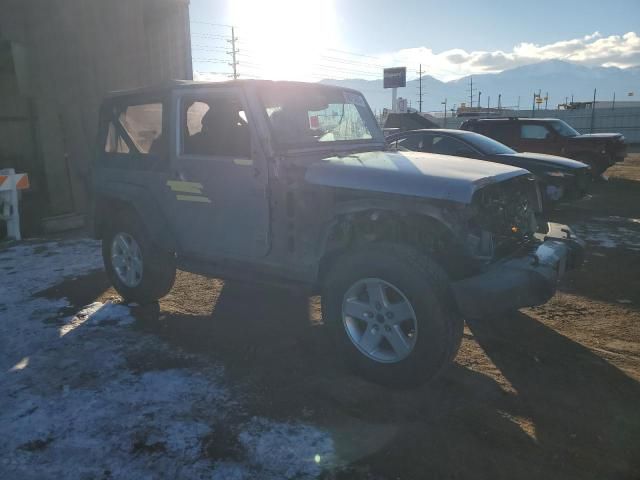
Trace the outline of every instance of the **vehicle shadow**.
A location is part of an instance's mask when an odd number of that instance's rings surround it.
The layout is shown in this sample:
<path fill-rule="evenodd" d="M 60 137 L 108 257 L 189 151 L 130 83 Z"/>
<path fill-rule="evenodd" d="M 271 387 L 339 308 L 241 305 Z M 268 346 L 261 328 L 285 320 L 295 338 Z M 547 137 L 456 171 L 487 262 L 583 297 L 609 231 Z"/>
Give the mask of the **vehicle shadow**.
<path fill-rule="evenodd" d="M 463 351 L 482 349 L 474 358 L 485 356 L 480 365 L 464 356 L 437 382 L 412 390 L 393 390 L 367 382 L 349 372 L 336 355 L 329 335 L 320 320 L 317 302 L 285 291 L 227 283 L 213 304 L 211 314 L 193 315 L 160 311 L 157 322 L 152 311 L 142 326 L 185 350 L 209 355 L 223 364 L 228 375 L 247 387 L 247 407 L 251 412 L 284 420 L 294 419 L 312 422 L 332 431 L 340 467 L 327 473 L 326 478 L 370 478 L 370 474 L 389 478 L 603 478 L 626 478 L 640 472 L 636 458 L 640 458 L 640 385 L 585 348 L 522 313 L 470 324 L 471 334 L 464 342 Z M 513 388 L 506 388 L 485 372 L 496 367 Z"/>
<path fill-rule="evenodd" d="M 547 455 L 565 465 L 572 462 L 580 463 L 585 477 L 600 478 L 636 478 L 640 471 L 640 384 L 588 349 L 523 313 L 518 312 L 489 320 L 469 322 L 469 327 L 480 346 L 517 392 L 516 414 L 531 418 L 535 427 L 537 442 Z"/>

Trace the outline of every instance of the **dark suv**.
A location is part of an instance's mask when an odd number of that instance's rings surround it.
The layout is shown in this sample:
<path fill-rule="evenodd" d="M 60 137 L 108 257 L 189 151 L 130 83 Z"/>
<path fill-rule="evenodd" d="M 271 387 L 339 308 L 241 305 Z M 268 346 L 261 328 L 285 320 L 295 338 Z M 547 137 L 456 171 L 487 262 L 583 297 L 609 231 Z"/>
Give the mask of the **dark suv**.
<path fill-rule="evenodd" d="M 520 152 L 533 152 L 557 155 L 574 159 L 590 165 L 594 176 L 599 176 L 614 163 L 623 161 L 626 154 L 626 147 L 623 134 L 616 133 L 580 134 L 563 120 L 551 118 L 497 118 L 495 119 L 475 119 L 467 120 L 461 125 L 461 129 L 472 131 L 492 138 Z"/>
<path fill-rule="evenodd" d="M 454 358 L 461 341 L 464 317 L 479 317 L 506 310 L 545 303 L 554 293 L 559 276 L 580 263 L 581 246 L 567 227 L 550 224 L 536 225 L 535 214 L 541 207 L 535 181 L 525 169 L 483 161 L 421 153 L 387 151 L 384 137 L 363 95 L 353 90 L 316 84 L 246 80 L 221 83 L 176 83 L 163 87 L 115 94 L 104 101 L 101 111 L 97 158 L 93 169 L 95 235 L 102 240 L 105 269 L 114 286 L 126 300 L 152 303 L 171 289 L 177 268 L 210 276 L 297 287 L 306 292 L 322 295 L 323 320 L 335 335 L 336 344 L 366 376 L 380 382 L 411 384 L 433 377 Z"/>

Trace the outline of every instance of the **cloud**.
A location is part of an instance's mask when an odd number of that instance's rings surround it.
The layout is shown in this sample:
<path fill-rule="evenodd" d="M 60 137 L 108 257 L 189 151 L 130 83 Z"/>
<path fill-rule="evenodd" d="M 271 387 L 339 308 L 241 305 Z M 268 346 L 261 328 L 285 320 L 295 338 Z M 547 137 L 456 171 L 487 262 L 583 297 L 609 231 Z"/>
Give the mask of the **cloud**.
<path fill-rule="evenodd" d="M 470 52 L 460 49 L 453 49 L 435 54 L 431 49 L 424 47 L 410 48 L 391 53 L 380 54 L 380 59 L 395 65 L 416 65 L 420 63 L 427 66 L 427 73 L 439 78 L 447 80 L 475 73 L 493 73 L 520 66 L 552 59 L 568 61 L 587 66 L 613 66 L 623 68 L 640 65 L 640 36 L 634 32 L 629 32 L 623 35 L 602 36 L 598 31 L 584 37 L 556 42 L 544 45 L 524 42 L 516 45 L 511 51 L 474 51 Z"/>
<path fill-rule="evenodd" d="M 599 31 L 582 37 L 545 44 L 524 42 L 516 45 L 509 51 L 467 51 L 458 47 L 437 53 L 427 46 L 423 46 L 382 53 L 363 52 L 355 55 L 343 49 L 342 45 L 333 34 L 321 35 L 322 42 L 291 42 L 288 34 L 284 36 L 287 42 L 277 43 L 259 42 L 265 35 L 253 40 L 247 38 L 241 46 L 239 69 L 241 78 L 266 78 L 314 81 L 323 78 L 343 79 L 348 78 L 377 79 L 381 77 L 383 67 L 407 65 L 409 78 L 417 77 L 418 64 L 422 64 L 424 73 L 445 81 L 456 79 L 470 74 L 495 73 L 521 66 L 548 60 L 561 60 L 587 66 L 600 66 L 625 68 L 640 65 L 640 36 L 634 32 L 617 35 L 603 36 Z M 212 72 L 205 70 L 206 65 L 194 57 L 195 77 L 200 80 L 227 80 L 229 75 L 223 72 Z M 282 5 L 294 2 L 296 0 L 278 0 Z M 331 6 L 332 2 L 328 0 L 323 4 Z M 334 40 L 325 41 L 325 37 Z"/>

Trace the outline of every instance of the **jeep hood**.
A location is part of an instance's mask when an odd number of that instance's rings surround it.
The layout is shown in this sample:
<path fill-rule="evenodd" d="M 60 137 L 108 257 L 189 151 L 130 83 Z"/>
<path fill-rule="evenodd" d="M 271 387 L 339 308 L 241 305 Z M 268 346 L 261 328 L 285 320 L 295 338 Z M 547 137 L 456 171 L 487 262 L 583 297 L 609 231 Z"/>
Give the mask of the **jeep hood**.
<path fill-rule="evenodd" d="M 388 193 L 451 201 L 468 204 L 477 190 L 489 184 L 528 174 L 527 170 L 507 165 L 459 157 L 417 152 L 397 152 L 373 151 L 342 156 L 327 157 L 310 165 L 305 174 L 305 180 L 311 184 Z"/>

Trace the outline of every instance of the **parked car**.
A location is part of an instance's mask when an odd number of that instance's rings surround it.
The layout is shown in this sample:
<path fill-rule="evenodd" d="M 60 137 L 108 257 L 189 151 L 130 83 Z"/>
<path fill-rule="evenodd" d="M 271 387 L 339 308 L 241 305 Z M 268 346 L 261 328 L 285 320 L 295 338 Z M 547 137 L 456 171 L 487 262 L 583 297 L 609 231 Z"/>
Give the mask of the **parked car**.
<path fill-rule="evenodd" d="M 454 359 L 462 338 L 463 318 L 484 316 L 511 309 L 542 304 L 554 294 L 557 279 L 580 264 L 582 246 L 567 227 L 553 224 L 536 225 L 535 213 L 540 207 L 534 181 L 526 170 L 501 164 L 422 153 L 386 151 L 385 139 L 365 98 L 355 90 L 317 84 L 244 80 L 219 83 L 173 83 L 167 86 L 113 94 L 102 105 L 93 182 L 95 236 L 101 240 L 105 267 L 110 280 L 126 301 L 152 302 L 167 294 L 174 281 L 176 268 L 209 276 L 296 287 L 307 293 L 322 294 L 323 320 L 335 337 L 336 345 L 365 376 L 378 382 L 412 384 L 432 378 Z"/>
<path fill-rule="evenodd" d="M 618 133 L 581 134 L 561 119 L 550 118 L 494 118 L 490 119 L 471 119 L 466 121 L 461 125 L 461 129 L 472 131 L 495 139 L 520 152 L 533 152 L 556 155 L 575 159 L 590 165 L 594 176 L 599 177 L 608 168 L 617 162 L 623 161 L 626 155 L 626 147 L 623 135 Z"/>
<path fill-rule="evenodd" d="M 443 129 L 423 129 L 392 134 L 387 137 L 387 143 L 402 151 L 408 150 L 458 156 L 516 166 L 531 171 L 539 182 L 544 205 L 549 206 L 558 200 L 569 200 L 582 197 L 587 192 L 591 182 L 590 167 L 584 163 L 569 159 L 551 155 L 531 153 L 519 153 L 499 142 L 483 135 L 468 131 Z"/>

